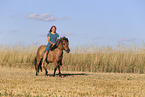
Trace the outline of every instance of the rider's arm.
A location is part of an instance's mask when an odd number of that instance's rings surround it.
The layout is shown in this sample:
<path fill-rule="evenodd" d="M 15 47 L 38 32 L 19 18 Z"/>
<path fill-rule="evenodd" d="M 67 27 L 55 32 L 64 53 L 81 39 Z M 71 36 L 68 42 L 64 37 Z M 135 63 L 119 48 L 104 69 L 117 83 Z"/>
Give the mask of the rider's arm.
<path fill-rule="evenodd" d="M 48 37 L 48 42 L 52 44 L 53 45 L 56 43 L 52 43 L 50 40 L 50 37 Z"/>
<path fill-rule="evenodd" d="M 57 42 L 58 38 L 58 36 L 56 39 Z"/>

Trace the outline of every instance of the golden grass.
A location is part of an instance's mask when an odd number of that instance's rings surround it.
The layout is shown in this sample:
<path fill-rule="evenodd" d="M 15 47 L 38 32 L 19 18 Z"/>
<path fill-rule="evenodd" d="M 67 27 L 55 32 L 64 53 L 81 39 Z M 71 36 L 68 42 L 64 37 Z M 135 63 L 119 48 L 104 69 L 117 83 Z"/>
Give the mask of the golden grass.
<path fill-rule="evenodd" d="M 8 46 L 0 46 L 0 63 L 1 63 L 0 65 L 2 66 L 6 66 L 6 65 L 10 67 L 27 67 L 28 64 L 28 67 L 33 67 L 32 65 L 34 61 L 35 55 L 36 57 L 36 52 L 38 47 L 34 45 L 30 46 L 26 46 L 26 47 L 22 45 L 16 45 L 12 47 Z M 23 66 L 24 65 L 26 66 Z"/>
<path fill-rule="evenodd" d="M 118 45 L 113 47 L 109 46 L 105 47 L 106 46 L 84 46 L 76 48 L 71 49 L 71 53 L 69 54 L 64 53 L 63 66 L 62 70 L 69 71 L 78 71 L 97 72 L 107 72 L 126 73 L 145 73 L 145 46 L 144 44 L 140 45 L 132 45 L 134 44 L 126 46 L 122 45 Z M 34 45 L 29 46 L 17 45 L 12 47 L 8 46 L 0 46 L 0 65 L 3 66 L 15 67 L 24 68 L 33 68 L 33 64 L 38 46 Z M 54 67 L 55 66 L 50 64 L 48 67 L 49 69 L 53 70 Z"/>
<path fill-rule="evenodd" d="M 81 71 L 98 72 L 110 72 L 127 73 L 145 73 L 145 45 L 136 46 L 132 45 L 128 46 L 118 45 L 119 46 L 111 47 L 102 47 L 104 46 L 98 47 L 92 47 L 94 46 L 88 47 L 86 46 L 79 49 L 75 49 L 72 54 L 65 54 L 64 59 L 64 63 L 69 65 L 71 67 L 66 67 L 70 69 L 68 70 Z"/>
<path fill-rule="evenodd" d="M 55 97 L 78 97 L 82 96 L 93 97 L 139 97 L 145 97 L 145 76 L 144 74 L 140 74 L 120 73 L 91 73 L 77 72 L 73 72 L 63 71 L 62 74 L 64 75 L 64 79 L 57 76 L 56 77 L 44 76 L 44 72 L 39 74 L 39 76 L 35 76 L 35 70 L 31 68 L 26 69 L 24 68 L 11 67 L 0 66 L 1 70 L 0 77 L 0 96 L 6 96 L 17 97 L 15 96 L 24 97 L 50 97 L 48 96 Z M 53 74 L 51 73 L 54 72 L 49 70 L 49 74 Z"/>

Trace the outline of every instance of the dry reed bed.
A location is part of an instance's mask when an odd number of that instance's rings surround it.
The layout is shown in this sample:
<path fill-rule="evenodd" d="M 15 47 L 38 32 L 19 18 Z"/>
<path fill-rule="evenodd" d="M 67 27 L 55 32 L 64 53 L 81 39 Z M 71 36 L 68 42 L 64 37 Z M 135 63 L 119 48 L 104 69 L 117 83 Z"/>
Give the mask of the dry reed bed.
<path fill-rule="evenodd" d="M 112 47 L 108 46 L 107 47 L 101 46 L 100 47 L 96 46 L 97 47 L 93 46 L 87 47 L 89 46 L 83 46 L 79 48 L 71 49 L 71 53 L 69 54 L 64 53 L 64 58 L 63 62 L 64 66 L 63 66 L 62 70 L 71 71 L 79 71 L 98 72 L 109 72 L 128 73 L 145 73 L 145 46 L 144 44 L 142 45 L 130 45 L 128 46 L 120 45 Z M 7 66 L 5 65 L 12 67 L 26 67 L 31 68 L 35 66 L 33 64 L 36 53 L 38 46 L 34 45 L 29 46 L 17 45 L 12 47 L 8 46 L 0 46 L 0 60 L 1 66 Z M 49 65 L 48 68 L 52 70 L 54 67 L 54 65 Z"/>

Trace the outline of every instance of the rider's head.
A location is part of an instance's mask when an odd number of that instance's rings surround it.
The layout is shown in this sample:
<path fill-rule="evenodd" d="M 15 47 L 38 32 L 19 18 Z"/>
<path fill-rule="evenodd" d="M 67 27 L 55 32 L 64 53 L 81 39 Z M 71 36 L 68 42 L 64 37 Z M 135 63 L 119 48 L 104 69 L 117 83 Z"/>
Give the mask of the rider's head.
<path fill-rule="evenodd" d="M 50 30 L 49 29 L 50 34 L 51 32 L 55 32 L 56 34 L 56 26 L 52 26 Z"/>

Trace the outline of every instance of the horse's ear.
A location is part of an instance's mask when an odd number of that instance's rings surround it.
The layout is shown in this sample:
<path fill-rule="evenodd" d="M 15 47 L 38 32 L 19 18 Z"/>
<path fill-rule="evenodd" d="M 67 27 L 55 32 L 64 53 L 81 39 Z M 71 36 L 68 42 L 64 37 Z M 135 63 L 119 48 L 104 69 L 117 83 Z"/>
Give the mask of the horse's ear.
<path fill-rule="evenodd" d="M 60 38 L 61 41 L 65 40 L 65 41 L 69 42 L 68 38 L 66 38 L 65 36 Z"/>
<path fill-rule="evenodd" d="M 68 38 L 64 37 L 64 40 L 68 42 L 69 42 Z"/>

